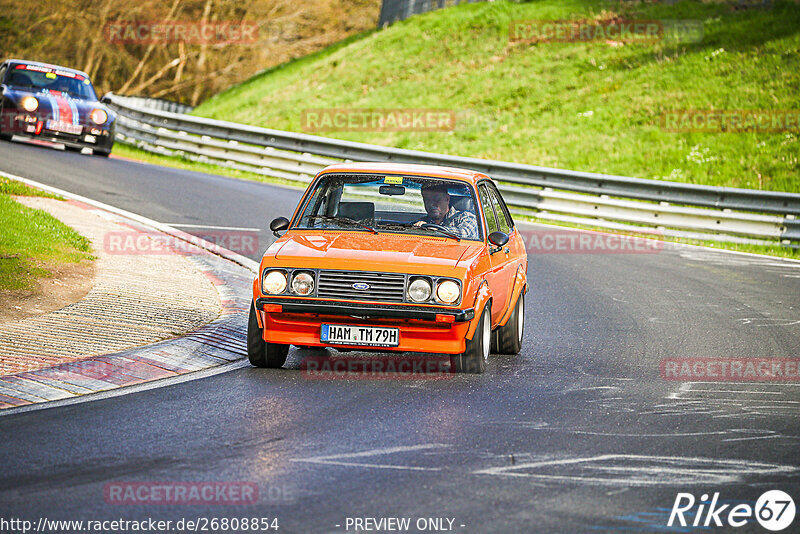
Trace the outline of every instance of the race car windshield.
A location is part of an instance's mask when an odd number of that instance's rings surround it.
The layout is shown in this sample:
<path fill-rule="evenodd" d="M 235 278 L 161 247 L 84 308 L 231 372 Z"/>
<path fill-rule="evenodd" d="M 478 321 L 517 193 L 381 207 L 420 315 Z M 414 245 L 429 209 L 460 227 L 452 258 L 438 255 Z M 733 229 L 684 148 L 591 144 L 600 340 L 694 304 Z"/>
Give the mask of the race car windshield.
<path fill-rule="evenodd" d="M 5 82 L 7 86 L 31 90 L 31 92 L 48 92 L 65 93 L 77 98 L 94 101 L 98 100 L 89 79 L 80 75 L 71 73 L 67 74 L 61 74 L 53 70 L 46 71 L 21 68 L 9 69 Z"/>
<path fill-rule="evenodd" d="M 373 229 L 379 233 L 397 233 L 443 237 L 459 240 L 483 240 L 473 189 L 463 182 L 432 177 L 389 175 L 351 175 L 333 174 L 323 176 L 312 190 L 294 227 L 300 229 L 335 229 L 362 231 Z"/>

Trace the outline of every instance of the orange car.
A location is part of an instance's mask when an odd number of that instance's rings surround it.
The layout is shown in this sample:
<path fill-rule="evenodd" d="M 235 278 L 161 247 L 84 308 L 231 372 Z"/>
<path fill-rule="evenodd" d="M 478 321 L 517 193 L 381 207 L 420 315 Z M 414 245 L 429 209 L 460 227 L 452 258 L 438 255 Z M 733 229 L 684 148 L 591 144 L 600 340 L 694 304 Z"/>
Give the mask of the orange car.
<path fill-rule="evenodd" d="M 482 373 L 490 353 L 518 354 L 523 337 L 527 258 L 521 237 L 496 186 L 487 175 L 468 170 L 408 164 L 346 163 L 327 167 L 318 174 L 307 189 L 292 218 L 279 217 L 269 224 L 275 235 L 287 231 L 266 250 L 255 278 L 248 330 L 248 353 L 250 362 L 257 367 L 281 367 L 285 362 L 290 345 L 388 351 L 449 354 L 452 372 Z"/>

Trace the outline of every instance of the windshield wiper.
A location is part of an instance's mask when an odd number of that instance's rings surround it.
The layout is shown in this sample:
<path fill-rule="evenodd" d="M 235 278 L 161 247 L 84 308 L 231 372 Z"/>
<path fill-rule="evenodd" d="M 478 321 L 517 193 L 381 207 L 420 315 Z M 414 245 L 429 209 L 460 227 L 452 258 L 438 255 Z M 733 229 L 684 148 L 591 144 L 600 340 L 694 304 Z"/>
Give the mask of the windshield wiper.
<path fill-rule="evenodd" d="M 461 237 L 456 234 L 445 229 L 439 225 L 431 223 L 426 223 L 419 226 L 421 228 L 428 230 L 433 230 L 441 234 L 456 240 L 459 241 L 461 240 Z"/>
<path fill-rule="evenodd" d="M 367 230 L 374 234 L 378 234 L 377 230 L 370 226 L 362 223 L 356 220 L 346 217 L 335 216 L 319 215 L 311 215 L 307 217 L 310 220 L 318 220 L 340 222 L 346 223 L 352 225 L 358 226 Z"/>

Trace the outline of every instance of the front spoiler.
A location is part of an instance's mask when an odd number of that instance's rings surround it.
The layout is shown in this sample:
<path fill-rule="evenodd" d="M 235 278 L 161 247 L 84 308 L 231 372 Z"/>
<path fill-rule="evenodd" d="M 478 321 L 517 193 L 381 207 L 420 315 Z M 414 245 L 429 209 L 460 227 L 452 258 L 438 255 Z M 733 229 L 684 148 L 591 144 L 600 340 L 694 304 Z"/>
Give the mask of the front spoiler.
<path fill-rule="evenodd" d="M 474 318 L 474 308 L 456 309 L 438 306 L 438 307 L 409 306 L 385 304 L 371 304 L 339 303 L 321 300 L 301 300 L 281 298 L 262 298 L 256 298 L 255 305 L 258 310 L 263 310 L 263 304 L 281 304 L 283 313 L 308 313 L 324 315 L 334 315 L 361 318 L 391 318 L 416 319 L 435 322 L 436 316 L 442 314 L 454 316 L 454 322 L 468 322 Z"/>
<path fill-rule="evenodd" d="M 110 150 L 109 145 L 113 146 L 113 143 L 94 144 L 47 134 L 47 133 L 34 136 L 27 134 L 14 133 L 11 141 L 17 141 L 36 144 L 36 143 L 54 145 L 62 145 L 66 147 L 74 148 L 78 149 L 89 148 L 95 151 L 100 151 L 105 152 Z"/>

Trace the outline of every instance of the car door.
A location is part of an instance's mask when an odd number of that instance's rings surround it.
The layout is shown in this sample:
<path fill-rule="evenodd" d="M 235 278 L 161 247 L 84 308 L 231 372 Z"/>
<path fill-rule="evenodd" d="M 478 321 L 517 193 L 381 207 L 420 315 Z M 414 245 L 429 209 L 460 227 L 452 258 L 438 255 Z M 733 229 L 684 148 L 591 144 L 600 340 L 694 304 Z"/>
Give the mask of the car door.
<path fill-rule="evenodd" d="M 490 260 L 490 267 L 486 275 L 486 279 L 492 294 L 492 304 L 491 311 L 493 324 L 499 321 L 505 309 L 508 296 L 508 287 L 504 271 L 508 262 L 508 254 L 504 252 L 505 247 L 497 247 L 488 242 L 487 246 Z M 478 187 L 479 196 L 487 226 L 487 235 L 500 230 L 500 227 L 490 191 L 488 187 L 488 182 L 481 182 Z"/>
<path fill-rule="evenodd" d="M 511 307 L 514 303 L 510 301 L 513 295 L 514 285 L 517 271 L 520 266 L 526 268 L 527 266 L 523 240 L 515 226 L 508 209 L 499 191 L 493 183 L 487 181 L 486 186 L 491 198 L 492 205 L 494 209 L 500 231 L 509 235 L 509 240 L 501 252 L 494 253 L 499 264 L 502 260 L 502 268 L 499 273 L 505 289 L 504 293 L 505 305 Z"/>

